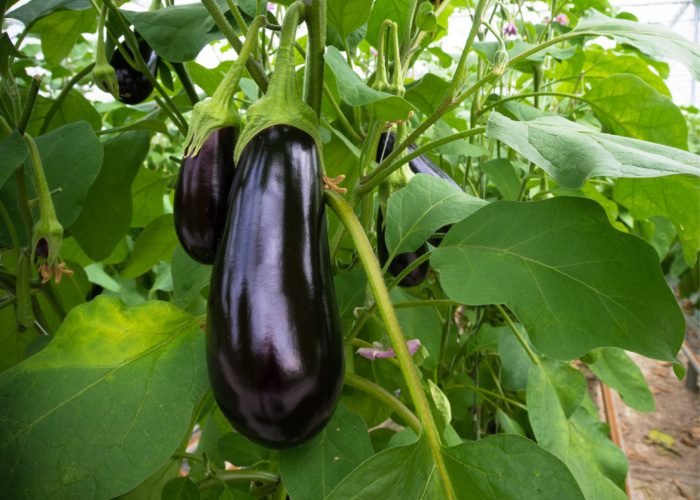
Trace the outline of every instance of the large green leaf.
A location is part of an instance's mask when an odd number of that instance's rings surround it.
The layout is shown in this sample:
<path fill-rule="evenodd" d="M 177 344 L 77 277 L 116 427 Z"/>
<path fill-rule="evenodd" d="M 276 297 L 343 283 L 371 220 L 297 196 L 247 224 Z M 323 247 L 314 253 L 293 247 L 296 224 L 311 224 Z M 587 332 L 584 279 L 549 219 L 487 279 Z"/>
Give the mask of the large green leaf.
<path fill-rule="evenodd" d="M 582 32 L 605 36 L 613 36 L 619 43 L 627 43 L 634 46 L 653 57 L 661 59 L 671 58 L 679 61 L 685 65 L 693 75 L 696 80 L 700 80 L 700 46 L 678 34 L 678 33 L 659 24 L 643 24 L 619 18 L 611 18 L 591 9 L 588 15 L 580 21 L 573 32 Z"/>
<path fill-rule="evenodd" d="M 168 177 L 161 171 L 157 171 L 146 168 L 140 168 L 131 186 L 133 208 L 131 226 L 134 227 L 145 227 L 157 217 L 165 213 L 164 197 L 169 181 Z"/>
<path fill-rule="evenodd" d="M 405 98 L 417 108 L 425 114 L 430 115 L 441 103 L 450 84 L 441 78 L 429 72 L 419 80 L 406 86 L 406 91 Z"/>
<path fill-rule="evenodd" d="M 178 243 L 172 214 L 165 214 L 153 220 L 140 234 L 135 241 L 131 254 L 128 259 L 122 272 L 123 278 L 132 278 L 141 275 L 148 271 L 161 260 L 170 260 Z"/>
<path fill-rule="evenodd" d="M 573 401 L 581 401 L 585 396 L 586 385 L 582 374 L 567 364 L 543 363 L 531 365 L 526 393 L 529 419 L 538 443 L 566 463 L 587 499 L 625 499 L 624 484 L 627 466 L 624 453 L 609 440 L 603 426 L 582 407 L 575 408 L 568 416 L 563 406 L 562 395 Z M 568 382 L 572 377 L 578 378 L 581 383 L 572 387 Z"/>
<path fill-rule="evenodd" d="M 367 20 L 369 16 L 372 3 L 372 0 L 328 0 L 327 5 L 327 19 L 328 25 L 336 30 L 341 38 L 344 40 L 354 31 L 362 26 Z"/>
<path fill-rule="evenodd" d="M 50 132 L 66 124 L 77 122 L 82 120 L 87 122 L 93 130 L 97 131 L 101 129 L 102 124 L 100 115 L 89 101 L 78 90 L 73 89 L 63 99 L 53 117 L 46 131 Z M 38 95 L 27 130 L 33 136 L 38 135 L 42 128 L 45 119 L 55 100 Z"/>
<path fill-rule="evenodd" d="M 637 76 L 626 74 L 618 74 L 599 81 L 583 97 L 592 107 L 595 114 L 602 124 L 605 132 L 653 142 L 681 149 L 687 150 L 688 129 L 684 118 L 679 108 L 671 101 L 670 97 L 660 94 Z"/>
<path fill-rule="evenodd" d="M 400 97 L 387 93 L 378 91 L 366 85 L 357 74 L 353 72 L 337 48 L 331 46 L 326 48 L 325 62 L 335 78 L 338 93 L 344 102 L 351 106 L 358 106 L 371 105 L 377 117 L 388 120 L 406 119 L 409 112 L 413 111 L 413 106 L 407 101 Z"/>
<path fill-rule="evenodd" d="M 70 10 L 63 10 L 54 13 L 41 22 L 41 41 L 42 51 L 47 62 L 54 66 L 59 65 L 64 58 L 69 55 L 82 32 L 93 32 L 96 24 L 96 17 L 94 12 L 90 10 L 82 10 L 78 11 Z"/>
<path fill-rule="evenodd" d="M 604 211 L 597 203 L 586 199 L 563 197 L 528 203 L 504 201 L 489 204 L 451 229 L 431 258 L 432 265 L 439 272 L 442 285 L 449 298 L 468 305 L 507 304 L 522 322 L 534 344 L 547 355 L 561 359 L 574 359 L 597 347 L 611 346 L 629 349 L 654 358 L 673 361 L 684 337 L 684 318 L 671 291 L 664 280 L 655 250 L 639 238 L 617 231 L 610 226 Z"/>
<path fill-rule="evenodd" d="M 24 161 L 28 154 L 27 147 L 21 135 L 17 131 L 13 131 L 13 133 L 3 140 L 0 144 L 0 188 L 10 178 L 15 171 Z"/>
<path fill-rule="evenodd" d="M 90 0 L 32 0 L 27 3 L 15 9 L 7 14 L 6 17 L 16 19 L 22 22 L 26 26 L 54 12 L 62 10 L 86 10 L 91 8 Z"/>
<path fill-rule="evenodd" d="M 656 216 L 661 216 L 668 219 L 673 223 L 683 247 L 683 254 L 686 262 L 691 266 L 695 264 L 700 247 L 700 178 L 693 176 L 667 176 L 669 177 L 646 179 L 621 179 L 616 181 L 613 191 L 614 200 L 628 208 L 633 217 L 639 220 L 647 219 Z"/>
<path fill-rule="evenodd" d="M 376 0 L 369 15 L 367 30 L 367 39 L 371 45 L 378 47 L 378 36 L 381 25 L 387 19 L 398 23 L 399 40 L 401 40 L 411 24 L 412 20 L 412 15 L 411 8 L 414 2 L 410 0 Z"/>
<path fill-rule="evenodd" d="M 129 491 L 161 467 L 175 450 L 187 431 L 193 408 L 207 387 L 203 340 L 198 321 L 166 303 L 154 301 L 135 307 L 126 307 L 116 299 L 101 296 L 69 313 L 53 340 L 44 350 L 0 375 L 0 481 L 7 497 L 28 499 L 113 497 Z"/>
<path fill-rule="evenodd" d="M 332 418 L 319 436 L 301 446 L 280 452 L 280 474 L 283 482 L 292 498 L 302 498 L 306 500 L 324 499 L 339 482 L 361 463 L 374 455 L 367 428 L 361 418 L 339 405 Z"/>
<path fill-rule="evenodd" d="M 408 184 L 389 198 L 387 212 L 386 244 L 391 256 L 405 252 L 414 251 L 433 233 L 443 226 L 461 221 L 485 205 L 486 201 L 466 194 L 444 179 L 424 174 L 419 174 L 414 176 Z"/>
<path fill-rule="evenodd" d="M 150 142 L 150 133 L 143 131 L 122 133 L 104 144 L 104 159 L 99 175 L 88 192 L 80 214 L 69 230 L 86 254 L 95 261 L 102 261 L 110 255 L 117 244 L 124 236 L 131 226 L 132 210 L 131 185 L 140 166 L 148 153 Z"/>
<path fill-rule="evenodd" d="M 587 178 L 603 176 L 612 177 L 655 177 L 680 173 L 700 176 L 700 156 L 674 148 L 644 141 L 602 133 L 559 116 L 547 116 L 524 122 L 516 122 L 496 112 L 492 112 L 487 123 L 487 136 L 501 141 L 548 172 L 562 185 L 568 187 L 581 187 Z"/>
<path fill-rule="evenodd" d="M 590 352 L 582 359 L 599 379 L 617 391 L 625 403 L 632 408 L 641 412 L 655 412 L 655 401 L 643 374 L 637 365 L 622 349 L 612 348 L 600 348 Z"/>
<path fill-rule="evenodd" d="M 513 435 L 495 435 L 476 442 L 470 442 L 441 450 L 457 499 L 499 498 L 562 499 L 573 500 L 583 498 L 572 476 L 563 463 L 528 439 Z M 407 446 L 396 446 L 383 451 L 363 463 L 342 481 L 328 496 L 329 500 L 368 498 L 379 498 L 388 500 L 427 499 L 445 498 L 426 438 L 422 438 Z"/>
<path fill-rule="evenodd" d="M 203 265 L 193 260 L 179 244 L 173 253 L 171 265 L 171 269 L 173 284 L 173 303 L 177 306 L 193 314 L 200 315 L 206 313 L 206 300 L 201 291 L 210 284 L 211 267 Z"/>
<path fill-rule="evenodd" d="M 223 38 L 223 34 L 215 29 L 215 23 L 204 6 L 200 5 L 177 5 L 164 8 L 153 11 L 138 12 L 126 10 L 120 10 L 127 19 L 157 53 L 168 61 L 177 62 L 189 61 L 195 59 L 203 47 L 210 42 Z M 222 0 L 219 6 L 225 11 L 229 11 L 226 5 Z"/>

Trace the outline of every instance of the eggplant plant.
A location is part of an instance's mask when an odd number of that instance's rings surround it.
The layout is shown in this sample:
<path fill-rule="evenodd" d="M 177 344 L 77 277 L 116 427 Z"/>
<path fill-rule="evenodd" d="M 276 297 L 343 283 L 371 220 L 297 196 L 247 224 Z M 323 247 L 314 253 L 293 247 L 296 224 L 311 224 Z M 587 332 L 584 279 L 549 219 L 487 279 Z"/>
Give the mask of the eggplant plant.
<path fill-rule="evenodd" d="M 605 1 L 518 2 L 484 0 L 202 1 L 194 3 L 154 0 L 148 10 L 112 0 L 74 2 L 0 1 L 0 457 L 3 498 L 252 498 L 304 500 L 397 498 L 460 499 L 625 499 L 629 467 L 623 444 L 610 437 L 585 378 L 594 376 L 635 412 L 661 411 L 630 351 L 665 364 L 680 385 L 685 371 L 678 357 L 687 323 L 700 309 L 700 165 L 697 110 L 673 97 L 667 79 L 672 59 L 700 80 L 700 55 L 695 44 L 661 25 L 642 24 Z"/>

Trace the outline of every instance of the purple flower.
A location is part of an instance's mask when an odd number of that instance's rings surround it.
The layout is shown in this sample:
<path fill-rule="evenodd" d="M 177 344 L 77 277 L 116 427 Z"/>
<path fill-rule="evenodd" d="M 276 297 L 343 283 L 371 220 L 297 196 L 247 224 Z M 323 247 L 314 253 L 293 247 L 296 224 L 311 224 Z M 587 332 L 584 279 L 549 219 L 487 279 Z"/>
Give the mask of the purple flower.
<path fill-rule="evenodd" d="M 267 10 L 271 12 L 274 12 L 275 8 L 275 4 L 272 2 L 268 2 L 267 5 Z"/>
<path fill-rule="evenodd" d="M 374 57 L 376 57 L 378 55 L 378 51 L 372 47 L 370 47 L 370 54 Z"/>
<path fill-rule="evenodd" d="M 516 26 L 513 22 L 509 22 L 504 26 L 503 31 L 504 35 L 512 37 L 516 36 L 518 32 Z"/>
<path fill-rule="evenodd" d="M 563 13 L 556 15 L 555 22 L 563 26 L 567 26 L 569 24 L 569 20 L 566 14 Z"/>
<path fill-rule="evenodd" d="M 396 354 L 393 348 L 384 349 L 383 345 L 375 341 L 372 348 L 359 348 L 356 353 L 370 360 L 385 358 L 396 357 Z M 420 340 L 416 339 L 413 339 L 406 342 L 406 345 L 409 351 L 412 356 L 417 352 L 421 345 Z"/>

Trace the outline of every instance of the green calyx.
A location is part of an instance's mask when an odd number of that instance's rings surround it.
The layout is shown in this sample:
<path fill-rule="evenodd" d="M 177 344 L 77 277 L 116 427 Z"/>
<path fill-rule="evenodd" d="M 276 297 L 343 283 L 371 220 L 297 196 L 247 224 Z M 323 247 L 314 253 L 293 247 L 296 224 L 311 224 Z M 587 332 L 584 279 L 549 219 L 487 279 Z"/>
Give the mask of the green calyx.
<path fill-rule="evenodd" d="M 58 221 L 38 149 L 33 139 L 26 133 L 25 138 L 29 151 L 32 165 L 35 188 L 38 197 L 39 217 L 33 228 L 32 237 L 32 259 L 38 256 L 40 260 L 44 261 L 49 267 L 53 267 L 60 262 L 60 250 L 63 240 L 63 227 Z"/>
<path fill-rule="evenodd" d="M 403 80 L 398 32 L 398 24 L 386 18 L 383 22 L 380 28 L 379 35 L 378 59 L 376 77 L 373 88 L 379 91 L 387 92 L 402 96 L 404 95 L 405 91 L 403 84 Z M 393 74 L 391 82 L 389 82 L 388 73 L 388 61 L 393 60 Z M 387 38 L 389 43 L 387 48 Z"/>
<path fill-rule="evenodd" d="M 294 63 L 294 48 L 297 26 L 301 17 L 304 13 L 304 4 L 298 0 L 289 7 L 284 18 L 274 71 L 266 95 L 251 105 L 246 115 L 246 125 L 242 132 L 235 149 L 234 160 L 238 161 L 245 146 L 260 132 L 275 125 L 289 125 L 308 133 L 314 140 L 320 151 L 321 143 L 318 127 L 318 120 L 313 109 L 302 100 L 297 84 Z"/>
<path fill-rule="evenodd" d="M 379 186 L 378 191 L 380 205 L 385 214 L 386 213 L 388 200 L 391 195 L 400 189 L 406 186 L 415 175 L 411 170 L 408 163 L 404 163 L 401 167 L 392 172 Z M 406 124 L 402 122 L 397 125 L 397 131 L 394 144 L 396 145 L 401 144 L 408 135 Z M 403 151 L 399 156 L 399 158 L 405 154 Z"/>
<path fill-rule="evenodd" d="M 97 31 L 97 41 L 95 66 L 93 70 L 93 78 L 96 85 L 103 91 L 111 94 L 116 99 L 118 99 L 119 93 L 119 88 L 115 70 L 108 62 L 106 56 L 105 51 L 104 32 L 105 22 L 108 10 L 107 5 L 103 3 L 100 14 Z"/>
<path fill-rule="evenodd" d="M 234 127 L 238 125 L 240 120 L 238 112 L 233 103 L 233 98 L 249 57 L 255 45 L 258 30 L 267 22 L 264 16 L 259 16 L 254 19 L 249 28 L 245 40 L 238 57 L 217 88 L 212 97 L 196 104 L 193 110 L 191 122 L 185 142 L 185 157 L 196 156 L 207 139 L 216 130 L 227 127 Z"/>

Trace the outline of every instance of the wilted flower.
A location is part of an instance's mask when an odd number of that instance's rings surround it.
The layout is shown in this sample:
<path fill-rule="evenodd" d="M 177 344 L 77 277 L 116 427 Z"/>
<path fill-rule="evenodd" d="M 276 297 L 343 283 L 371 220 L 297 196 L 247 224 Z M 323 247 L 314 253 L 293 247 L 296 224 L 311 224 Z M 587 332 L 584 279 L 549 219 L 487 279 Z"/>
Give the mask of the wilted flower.
<path fill-rule="evenodd" d="M 509 22 L 503 27 L 503 32 L 505 36 L 513 37 L 517 35 L 518 31 L 516 26 L 513 22 Z"/>
<path fill-rule="evenodd" d="M 569 20 L 566 14 L 563 13 L 559 14 L 555 17 L 555 22 L 563 26 L 567 26 L 569 24 Z"/>
<path fill-rule="evenodd" d="M 358 354 L 368 359 L 373 360 L 379 358 L 385 358 L 396 357 L 395 351 L 390 347 L 386 350 L 381 343 L 374 342 L 372 348 L 359 348 L 357 351 Z M 416 339 L 413 339 L 406 342 L 406 344 L 410 354 L 413 355 L 417 352 L 421 345 L 420 340 Z"/>

